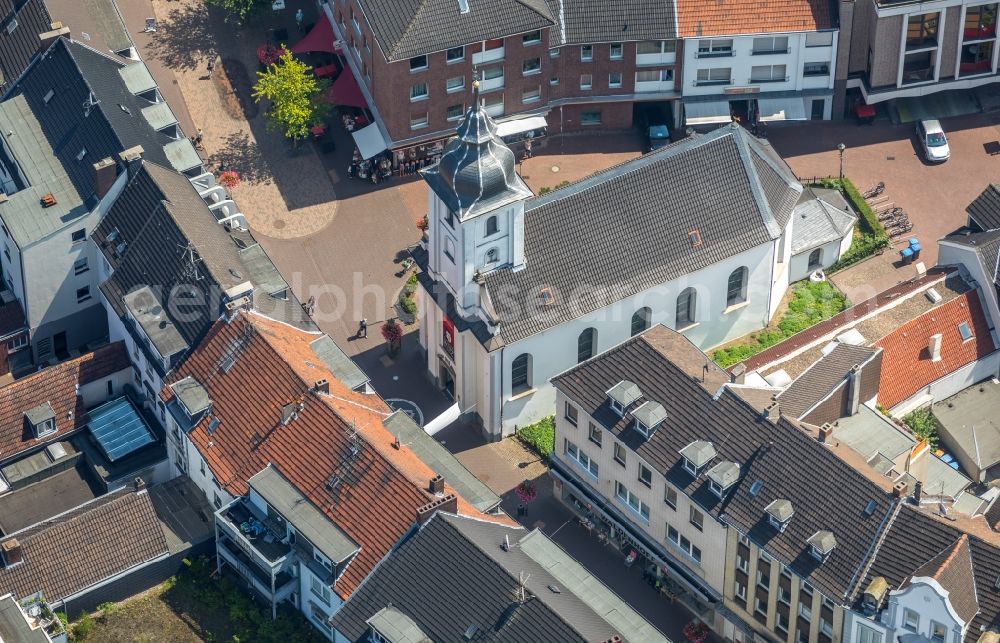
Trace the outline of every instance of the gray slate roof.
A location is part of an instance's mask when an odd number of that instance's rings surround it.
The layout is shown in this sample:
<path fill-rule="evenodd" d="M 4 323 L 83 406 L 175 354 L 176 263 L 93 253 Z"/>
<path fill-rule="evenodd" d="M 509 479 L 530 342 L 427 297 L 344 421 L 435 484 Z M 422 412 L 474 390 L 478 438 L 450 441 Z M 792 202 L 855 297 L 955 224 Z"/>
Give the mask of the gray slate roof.
<path fill-rule="evenodd" d="M 218 222 L 186 177 L 166 167 L 143 161 L 104 218 L 92 234 L 92 239 L 113 269 L 111 277 L 100 286 L 116 314 L 126 318 L 126 294 L 148 286 L 161 305 L 162 321 L 172 326 L 178 334 L 168 344 L 176 349 L 178 337 L 188 347 L 194 347 L 220 315 L 222 292 L 247 281 L 254 283 L 254 307 L 265 315 L 310 330 L 315 330 L 297 299 L 289 292 L 285 300 L 270 296 L 275 289 L 276 269 L 264 270 L 261 257 L 254 255 L 250 267 L 243 263 L 239 245 Z M 183 293 L 200 292 L 188 301 Z M 175 355 L 164 345 L 164 355 Z M 262 286 L 256 279 L 265 274 Z"/>
<path fill-rule="evenodd" d="M 847 378 L 854 365 L 864 365 L 882 351 L 879 347 L 872 348 L 841 343 L 837 343 L 832 351 L 815 362 L 775 398 L 779 403 L 781 412 L 795 419 L 801 419 L 817 404 L 823 400 Z"/>
<path fill-rule="evenodd" d="M 49 14 L 44 0 L 0 0 L 0 96 L 9 84 L 13 83 L 27 67 L 39 49 L 39 34 L 50 31 L 52 19 Z M 8 32 L 8 27 L 13 19 L 17 21 L 17 26 L 12 32 Z"/>
<path fill-rule="evenodd" d="M 443 477 L 445 482 L 457 491 L 460 496 L 482 512 L 488 512 L 494 509 L 500 504 L 501 500 L 491 489 L 472 474 L 455 456 L 417 424 L 403 411 L 397 411 L 383 419 L 383 424 L 388 431 L 400 440 L 402 448 L 410 450 L 433 471 Z"/>
<path fill-rule="evenodd" d="M 458 0 L 366 0 L 363 7 L 380 49 L 387 60 L 397 61 L 454 47 L 545 28 L 554 22 L 545 0 L 473 0 L 469 2 L 470 12 L 460 13 Z"/>
<path fill-rule="evenodd" d="M 795 255 L 831 242 L 843 239 L 852 229 L 856 221 L 856 217 L 839 191 L 806 187 L 793 213 L 793 221 L 791 253 Z"/>
<path fill-rule="evenodd" d="M 712 516 L 730 524 L 832 598 L 846 597 L 867 559 L 867 555 L 893 505 L 892 496 L 785 417 L 776 423 L 762 419 L 761 413 L 727 387 L 719 388 L 730 379 L 714 362 L 701 380 L 707 357 L 682 335 L 661 326 L 657 326 L 554 378 L 552 383 L 604 428 Z M 629 417 L 620 418 L 609 408 L 604 390 L 626 377 L 638 384 L 646 398 L 664 404 L 670 417 L 648 440 L 633 429 Z M 720 499 L 710 490 L 707 475 L 695 479 L 683 468 L 679 451 L 697 440 L 711 441 L 719 452 L 710 464 L 725 460 L 741 465 L 741 479 Z M 789 499 L 796 513 L 782 533 L 769 524 L 765 510 L 775 499 Z M 807 540 L 820 530 L 832 531 L 840 545 L 821 563 L 810 554 Z M 871 516 L 863 512 L 869 501 L 875 502 Z M 751 486 L 758 492 L 750 496 Z"/>
<path fill-rule="evenodd" d="M 604 641 L 616 634 L 633 643 L 667 641 L 625 603 L 540 532 L 440 512 L 380 564 L 331 620 L 334 627 L 352 641 L 367 640 L 366 621 L 389 604 L 412 620 L 433 641 L 462 643 L 469 626 L 476 626 L 475 641 L 493 642 L 550 641 Z M 526 590 L 535 598 L 516 605 L 519 572 L 526 573 Z M 512 545 L 506 553 L 501 547 L 506 535 Z M 559 594 L 549 589 L 549 584 L 560 588 Z"/>
<path fill-rule="evenodd" d="M 970 203 L 966 210 L 967 214 L 979 225 L 982 230 L 990 230 L 1000 228 L 1000 184 L 995 183 L 990 185 L 974 200 Z"/>
<path fill-rule="evenodd" d="M 605 0 L 548 0 L 551 13 L 558 23 L 550 31 L 550 46 L 555 47 L 565 44 L 657 40 L 673 39 L 677 37 L 675 3 L 658 0 L 631 0 L 627 2 L 609 2 Z"/>
<path fill-rule="evenodd" d="M 778 238 L 789 219 L 802 189 L 789 168 L 770 151 L 768 144 L 753 137 L 742 127 L 725 126 L 706 135 L 692 137 L 528 202 L 525 217 L 526 268 L 517 272 L 505 267 L 486 274 L 486 282 L 500 322 L 500 336 L 508 344 Z M 539 310 L 535 303 L 544 286 L 555 295 L 554 303 Z M 699 229 L 703 244 L 693 248 L 688 233 Z M 574 302 L 568 297 L 582 285 L 592 286 Z M 608 289 L 597 293 L 595 286 Z"/>

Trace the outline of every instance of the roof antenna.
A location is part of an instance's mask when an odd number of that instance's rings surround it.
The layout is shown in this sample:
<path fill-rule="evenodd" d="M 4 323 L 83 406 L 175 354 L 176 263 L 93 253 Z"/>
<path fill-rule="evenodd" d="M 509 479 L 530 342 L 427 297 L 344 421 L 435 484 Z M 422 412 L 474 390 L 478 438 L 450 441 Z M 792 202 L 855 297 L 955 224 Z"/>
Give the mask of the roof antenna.
<path fill-rule="evenodd" d="M 508 552 L 510 548 L 509 537 L 509 535 L 505 534 L 504 536 L 504 540 L 501 546 L 502 546 L 503 551 Z"/>
<path fill-rule="evenodd" d="M 526 600 L 526 581 L 530 578 L 530 574 L 526 574 L 522 569 L 519 573 L 518 582 L 519 583 L 518 590 L 518 601 L 523 604 Z"/>

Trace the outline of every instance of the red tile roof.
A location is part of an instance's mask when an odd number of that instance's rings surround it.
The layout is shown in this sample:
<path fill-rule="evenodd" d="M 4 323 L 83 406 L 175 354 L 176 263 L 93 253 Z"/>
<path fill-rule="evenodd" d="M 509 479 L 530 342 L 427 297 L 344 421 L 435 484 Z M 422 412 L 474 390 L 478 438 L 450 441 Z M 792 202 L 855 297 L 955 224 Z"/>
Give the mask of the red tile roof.
<path fill-rule="evenodd" d="M 691 37 L 823 30 L 833 28 L 833 19 L 830 0 L 709 0 L 677 0 L 678 36 L 682 38 Z"/>
<path fill-rule="evenodd" d="M 989 328 L 976 291 L 969 291 L 913 319 L 874 344 L 883 348 L 884 352 L 878 399 L 881 405 L 890 408 L 914 395 L 922 388 L 966 365 L 984 357 L 995 350 Z M 932 361 L 929 351 L 929 339 L 936 333 L 942 333 L 941 360 Z M 974 337 L 964 342 L 957 328 L 962 322 L 969 324 Z"/>
<path fill-rule="evenodd" d="M 129 356 L 123 342 L 117 342 L 102 347 L 93 352 L 39 371 L 0 388 L 0 461 L 43 443 L 59 439 L 83 423 L 85 411 L 82 401 L 76 394 L 76 386 L 93 382 L 117 372 L 130 368 Z M 50 404 L 55 414 L 57 431 L 37 441 L 25 426 L 24 413 L 46 402 Z"/>
<path fill-rule="evenodd" d="M 218 321 L 195 352 L 176 370 L 169 383 L 191 375 L 207 389 L 218 425 L 209 436 L 207 416 L 188 434 L 220 485 L 234 496 L 246 493 L 248 479 L 271 463 L 340 528 L 362 548 L 338 582 L 337 590 L 345 599 L 416 521 L 417 509 L 435 499 L 426 489 L 435 472 L 407 449 L 394 449 L 394 437 L 381 423 L 392 411 L 379 396 L 353 392 L 336 379 L 309 347 L 319 334 L 306 332 L 253 313 L 239 313 L 231 322 Z M 289 403 L 303 404 L 296 418 L 284 425 L 280 421 L 282 406 Z M 330 395 L 317 395 L 309 390 L 321 378 L 329 381 Z M 458 512 L 484 517 L 460 496 Z M 350 436 L 356 429 L 360 451 L 353 458 L 349 456 Z M 235 364 L 224 372 L 218 367 L 225 355 L 236 352 Z M 332 494 L 324 485 L 335 472 L 342 480 Z M 161 395 L 167 401 L 173 396 L 168 385 Z"/>

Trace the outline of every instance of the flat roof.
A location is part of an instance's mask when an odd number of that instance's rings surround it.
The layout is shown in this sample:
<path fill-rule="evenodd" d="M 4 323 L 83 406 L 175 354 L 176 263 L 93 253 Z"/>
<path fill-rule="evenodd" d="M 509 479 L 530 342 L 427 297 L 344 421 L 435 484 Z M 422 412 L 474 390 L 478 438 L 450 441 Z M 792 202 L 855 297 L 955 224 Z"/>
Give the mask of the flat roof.
<path fill-rule="evenodd" d="M 133 94 L 138 94 L 155 89 L 157 85 L 147 67 L 142 62 L 135 62 L 121 67 L 118 72 L 124 82 L 127 89 Z"/>
<path fill-rule="evenodd" d="M 146 107 L 141 110 L 143 116 L 154 130 L 160 130 L 178 123 L 177 119 L 166 102 L 160 102 Z"/>
<path fill-rule="evenodd" d="M 147 285 L 123 296 L 123 300 L 132 317 L 136 320 L 161 356 L 168 358 L 187 349 L 188 345 L 152 291 Z"/>
<path fill-rule="evenodd" d="M 0 534 L 6 535 L 20 530 L 72 509 L 101 495 L 104 491 L 81 462 L 74 467 L 0 497 Z"/>
<path fill-rule="evenodd" d="M 186 412 L 192 416 L 197 416 L 208 409 L 211 403 L 207 390 L 196 380 L 192 377 L 188 376 L 170 385 L 171 390 L 182 404 Z"/>
<path fill-rule="evenodd" d="M 202 160 L 189 139 L 184 138 L 167 143 L 163 147 L 167 159 L 173 168 L 179 172 L 184 172 L 202 165 Z"/>
<path fill-rule="evenodd" d="M 336 343 L 333 339 L 325 334 L 310 343 L 310 348 L 337 379 L 350 389 L 357 390 L 371 380 L 367 375 Z"/>
<path fill-rule="evenodd" d="M 342 562 L 360 550 L 359 546 L 350 539 L 328 518 L 301 493 L 271 464 L 248 480 L 250 487 L 278 512 L 304 537 L 325 555 L 335 563 Z"/>
<path fill-rule="evenodd" d="M 957 447 L 962 449 L 970 460 L 977 463 L 982 470 L 1000 462 L 1000 382 L 989 380 L 971 386 L 948 398 L 932 405 L 932 412 L 941 426 L 941 431 Z"/>
<path fill-rule="evenodd" d="M 42 628 L 32 628 L 21 608 L 19 603 L 15 600 L 12 594 L 0 597 L 0 641 L 11 643 L 50 643 L 51 640 Z"/>

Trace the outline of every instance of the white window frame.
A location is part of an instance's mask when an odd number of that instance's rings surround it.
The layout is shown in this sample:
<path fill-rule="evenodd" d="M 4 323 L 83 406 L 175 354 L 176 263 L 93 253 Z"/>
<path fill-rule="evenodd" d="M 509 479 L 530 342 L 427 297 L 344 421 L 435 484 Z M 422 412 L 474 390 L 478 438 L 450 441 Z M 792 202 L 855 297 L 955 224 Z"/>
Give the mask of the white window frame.
<path fill-rule="evenodd" d="M 622 76 L 622 72 L 609 72 L 609 79 L 608 83 L 610 88 L 621 88 L 623 83 Z M 617 81 L 613 80 L 617 76 Z"/>
<path fill-rule="evenodd" d="M 446 81 L 446 93 L 454 93 L 459 92 L 464 90 L 466 85 L 465 80 L 466 80 L 465 75 L 448 78 Z M 456 80 L 461 82 L 461 84 L 452 84 Z"/>
<path fill-rule="evenodd" d="M 585 74 L 580 74 L 580 90 L 591 90 L 593 86 L 593 75 L 589 73 Z"/>
<path fill-rule="evenodd" d="M 424 82 L 411 85 L 410 92 L 410 102 L 417 102 L 427 100 L 429 97 L 429 89 L 427 83 Z M 415 93 L 421 86 L 423 90 L 422 94 Z"/>
<path fill-rule="evenodd" d="M 609 43 L 609 55 L 611 60 L 619 60 L 623 59 L 623 49 L 624 51 L 623 43 L 620 42 L 616 43 Z M 615 52 L 617 47 L 617 53 Z"/>
<path fill-rule="evenodd" d="M 615 494 L 617 499 L 648 525 L 650 514 L 650 507 L 633 492 L 628 487 L 616 480 L 615 483 Z"/>
<path fill-rule="evenodd" d="M 428 118 L 428 114 L 425 112 L 422 116 L 422 120 L 419 115 L 415 118 L 411 115 L 410 122 L 410 129 L 415 130 L 425 128 L 427 127 L 429 122 Z"/>
<path fill-rule="evenodd" d="M 734 39 L 717 38 L 715 39 L 702 39 L 698 41 L 696 53 L 696 57 L 700 58 L 717 57 L 725 57 L 734 55 Z"/>
<path fill-rule="evenodd" d="M 589 62 L 593 60 L 593 44 L 586 44 L 580 46 L 580 57 L 582 62 Z"/>

